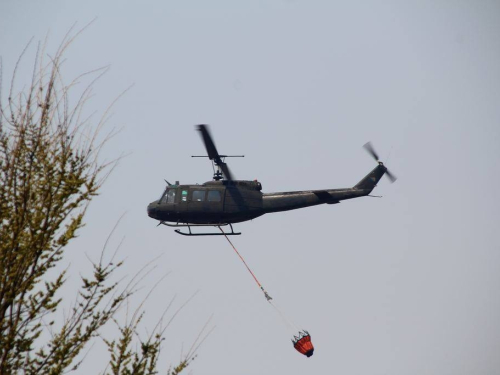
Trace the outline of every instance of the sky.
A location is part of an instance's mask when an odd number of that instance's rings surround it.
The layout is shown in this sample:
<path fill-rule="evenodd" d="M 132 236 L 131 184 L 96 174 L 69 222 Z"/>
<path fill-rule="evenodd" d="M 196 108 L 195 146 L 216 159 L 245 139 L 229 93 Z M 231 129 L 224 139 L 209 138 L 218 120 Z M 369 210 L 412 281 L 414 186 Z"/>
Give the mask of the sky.
<path fill-rule="evenodd" d="M 71 273 L 62 297 L 71 299 L 80 276 L 91 269 L 87 258 L 97 259 L 109 233 L 123 214 L 109 246 L 113 249 L 124 238 L 118 256 L 126 260 L 121 273 L 130 277 L 151 260 L 155 267 L 143 281 L 135 304 L 167 273 L 146 302 L 142 335 L 151 331 L 172 298 L 176 309 L 198 291 L 167 330 L 161 366 L 176 362 L 212 315 L 210 327 L 216 326 L 187 372 L 194 374 L 395 374 L 497 374 L 500 370 L 500 246 L 499 242 L 500 202 L 496 193 L 500 184 L 500 3 L 496 1 L 252 1 L 144 1 L 2 0 L 0 4 L 0 51 L 5 81 L 11 75 L 16 59 L 30 39 L 43 40 L 49 32 L 48 54 L 52 53 L 75 21 L 77 29 L 94 20 L 67 52 L 62 75 L 69 81 L 81 73 L 110 64 L 111 69 L 95 86 L 95 94 L 86 109 L 100 113 L 122 92 L 133 85 L 114 107 L 107 129 L 122 129 L 106 146 L 103 161 L 125 155 L 89 208 L 85 226 L 64 257 Z M 265 192 L 352 187 L 376 165 L 361 147 L 370 140 L 387 166 L 399 179 L 392 185 L 384 178 L 374 192 L 384 198 L 366 198 L 269 215 L 235 226 L 243 235 L 232 240 L 281 310 L 300 327 L 309 330 L 316 350 L 312 358 L 301 357 L 292 347 L 290 331 L 269 304 L 223 237 L 187 238 L 157 224 L 146 215 L 146 204 L 159 198 L 166 180 L 201 184 L 213 177 L 209 161 L 189 157 L 206 151 L 193 125 L 209 124 L 220 153 L 246 155 L 228 162 L 237 179 L 260 180 Z M 105 367 L 107 352 L 98 339 L 78 373 L 99 373 Z M 35 45 L 27 54 L 18 82 L 28 77 Z M 102 334 L 114 334 L 110 326 Z"/>

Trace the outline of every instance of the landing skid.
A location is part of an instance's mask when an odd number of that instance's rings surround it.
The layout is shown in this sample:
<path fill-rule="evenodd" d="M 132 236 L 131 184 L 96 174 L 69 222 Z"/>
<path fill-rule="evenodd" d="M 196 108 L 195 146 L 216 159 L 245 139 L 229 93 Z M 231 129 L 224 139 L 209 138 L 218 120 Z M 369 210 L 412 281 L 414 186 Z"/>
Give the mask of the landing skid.
<path fill-rule="evenodd" d="M 174 224 L 169 224 L 165 222 L 161 222 L 159 223 L 171 227 L 187 227 L 189 232 L 183 232 L 179 229 L 174 230 L 177 233 L 186 236 L 220 236 L 227 235 L 225 236 L 236 235 L 241 235 L 241 232 L 234 232 L 234 230 L 231 223 L 227 223 L 218 225 L 206 224 L 182 224 L 178 223 Z M 226 226 L 229 225 L 231 229 L 231 232 L 213 233 L 194 233 L 191 231 L 191 227 L 219 227 Z"/>

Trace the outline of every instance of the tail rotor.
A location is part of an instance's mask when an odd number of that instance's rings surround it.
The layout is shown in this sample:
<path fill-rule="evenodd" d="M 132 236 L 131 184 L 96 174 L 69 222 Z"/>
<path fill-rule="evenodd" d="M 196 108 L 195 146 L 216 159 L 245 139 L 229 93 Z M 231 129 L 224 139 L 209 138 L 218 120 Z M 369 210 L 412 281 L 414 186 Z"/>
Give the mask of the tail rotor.
<path fill-rule="evenodd" d="M 389 171 L 379 159 L 379 157 L 373 146 L 371 142 L 367 142 L 363 147 L 374 159 L 380 165 L 385 167 L 386 169 L 385 175 L 387 176 L 391 183 L 396 182 L 397 178 L 394 174 Z"/>

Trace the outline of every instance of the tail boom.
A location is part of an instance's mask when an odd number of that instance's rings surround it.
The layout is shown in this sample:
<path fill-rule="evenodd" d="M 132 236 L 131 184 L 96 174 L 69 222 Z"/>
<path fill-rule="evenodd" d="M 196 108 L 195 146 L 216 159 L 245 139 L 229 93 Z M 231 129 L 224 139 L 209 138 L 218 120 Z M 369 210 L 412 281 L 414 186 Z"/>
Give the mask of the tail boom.
<path fill-rule="evenodd" d="M 300 191 L 269 193 L 263 194 L 263 209 L 264 213 L 268 213 L 292 210 L 322 204 L 336 204 L 343 200 L 356 198 L 368 195 L 374 188 L 378 182 L 385 173 L 387 169 L 381 162 L 376 168 L 375 168 L 357 184 L 353 188 Z"/>

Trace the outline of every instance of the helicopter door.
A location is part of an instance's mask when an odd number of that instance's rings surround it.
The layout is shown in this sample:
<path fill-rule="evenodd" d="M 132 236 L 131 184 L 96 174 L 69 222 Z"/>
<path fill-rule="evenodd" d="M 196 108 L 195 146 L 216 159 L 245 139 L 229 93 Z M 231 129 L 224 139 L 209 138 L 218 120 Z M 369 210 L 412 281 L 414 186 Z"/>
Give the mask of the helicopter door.
<path fill-rule="evenodd" d="M 190 189 L 190 190 L 188 198 L 188 211 L 191 212 L 204 212 L 205 205 L 206 199 L 207 191 L 205 188 L 197 187 Z"/>
<path fill-rule="evenodd" d="M 189 192 L 188 188 L 184 187 L 179 187 L 177 191 L 178 191 L 177 195 L 178 195 L 176 202 L 177 202 L 177 210 L 181 215 L 181 216 L 188 211 L 188 192 Z"/>
<path fill-rule="evenodd" d="M 209 189 L 207 193 L 207 199 L 206 208 L 208 212 L 219 215 L 223 213 L 224 189 Z"/>
<path fill-rule="evenodd" d="M 224 189 L 214 188 L 205 188 L 198 187 L 190 189 L 188 201 L 188 212 L 192 213 L 196 213 L 198 218 L 203 218 L 204 221 L 211 222 L 219 222 L 223 212 Z"/>

